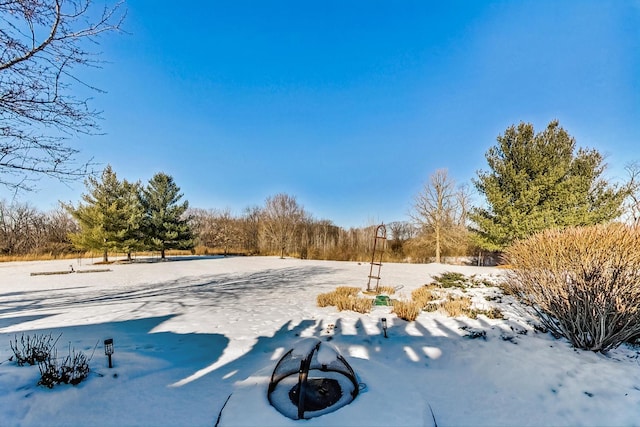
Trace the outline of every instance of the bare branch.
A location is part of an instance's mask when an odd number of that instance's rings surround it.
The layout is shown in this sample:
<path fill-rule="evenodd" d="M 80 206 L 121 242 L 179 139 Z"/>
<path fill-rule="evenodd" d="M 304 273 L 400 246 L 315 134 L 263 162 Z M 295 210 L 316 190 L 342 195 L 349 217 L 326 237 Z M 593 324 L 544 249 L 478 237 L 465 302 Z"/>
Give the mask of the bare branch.
<path fill-rule="evenodd" d="M 33 184 L 41 176 L 49 176 L 64 181 L 71 181 L 86 176 L 91 164 L 73 165 L 79 151 L 67 144 L 69 139 L 81 135 L 99 135 L 99 112 L 89 107 L 88 99 L 78 99 L 74 93 L 75 84 L 80 84 L 94 90 L 98 89 L 80 80 L 75 74 L 76 66 L 99 67 L 95 54 L 87 50 L 88 43 L 96 44 L 99 36 L 104 33 L 119 31 L 124 15 L 121 11 L 121 2 L 95 15 L 91 0 L 2 0 L 0 4 L 0 185 L 21 191 L 34 189 Z"/>

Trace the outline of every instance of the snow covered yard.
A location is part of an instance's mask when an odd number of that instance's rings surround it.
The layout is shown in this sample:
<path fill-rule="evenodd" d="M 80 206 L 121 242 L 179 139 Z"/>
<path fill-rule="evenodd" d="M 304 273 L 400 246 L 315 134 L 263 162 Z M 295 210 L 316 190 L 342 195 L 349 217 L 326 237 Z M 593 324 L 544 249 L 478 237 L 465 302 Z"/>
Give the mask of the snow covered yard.
<path fill-rule="evenodd" d="M 421 314 L 416 322 L 405 322 L 389 312 L 391 307 L 375 307 L 369 315 L 316 307 L 316 295 L 343 286 L 365 287 L 370 265 L 351 262 L 329 262 L 266 257 L 196 258 L 185 257 L 166 262 L 109 265 L 111 271 L 54 275 L 30 275 L 35 272 L 65 271 L 71 263 L 76 271 L 95 269 L 87 260 L 5 263 L 0 268 L 0 425 L 168 425 L 214 425 L 228 396 L 233 393 L 220 424 L 251 425 L 262 419 L 262 425 L 367 425 L 390 416 L 400 425 L 429 425 L 431 406 L 439 426 L 468 425 L 552 425 L 563 426 L 640 425 L 640 349 L 625 345 L 605 355 L 573 350 L 567 342 L 533 330 L 528 317 L 509 297 L 494 299 L 499 290 L 484 285 L 467 291 L 481 308 L 499 307 L 506 319 L 450 318 L 438 312 Z M 303 337 L 316 337 L 336 345 L 366 387 L 351 404 L 331 414 L 305 421 L 292 421 L 266 405 L 266 382 L 279 358 Z M 36 385 L 40 376 L 37 366 L 18 367 L 11 358 L 10 339 L 31 333 L 62 335 L 57 343 L 58 355 L 65 356 L 71 348 L 92 356 L 90 377 L 78 386 L 62 385 L 49 389 Z M 396 296 L 410 297 L 411 291 L 427 283 L 437 274 L 453 271 L 497 281 L 502 273 L 499 269 L 441 265 L 384 264 L 381 274 L 383 286 L 403 286 Z M 108 368 L 102 345 L 105 338 L 114 338 L 113 370 Z M 379 322 L 383 316 L 389 320 L 388 338 L 384 338 Z M 239 402 L 243 387 L 251 387 L 250 397 Z"/>

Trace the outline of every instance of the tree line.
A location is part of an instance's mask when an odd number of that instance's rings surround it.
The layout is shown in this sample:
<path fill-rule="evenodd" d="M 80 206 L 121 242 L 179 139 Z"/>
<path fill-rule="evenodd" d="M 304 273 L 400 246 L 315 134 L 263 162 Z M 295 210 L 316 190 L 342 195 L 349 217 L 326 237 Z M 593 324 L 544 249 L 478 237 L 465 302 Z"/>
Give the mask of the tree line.
<path fill-rule="evenodd" d="M 282 193 L 267 197 L 263 206 L 248 207 L 237 216 L 228 210 L 190 208 L 172 177 L 164 173 L 156 173 L 145 185 L 119 180 L 111 166 L 107 166 L 100 177 L 89 176 L 85 181 L 86 191 L 77 205 L 65 204 L 52 212 L 42 213 L 26 204 L 0 203 L 0 254 L 13 256 L 34 253 L 60 254 L 76 251 L 100 252 L 106 262 L 110 253 L 132 254 L 143 251 L 158 252 L 163 259 L 167 250 L 187 250 L 195 254 L 267 254 L 305 258 L 364 261 L 370 258 L 377 223 L 359 228 L 343 229 L 327 219 L 316 219 L 299 204 L 295 196 Z M 501 252 L 513 243 L 546 229 L 590 225 L 625 219 L 638 221 L 640 168 L 630 164 L 628 182 L 613 184 L 602 177 L 605 167 L 602 156 L 596 150 L 577 148 L 575 140 L 554 120 L 541 132 L 536 133 L 531 124 L 523 123 L 509 127 L 486 153 L 489 169 L 478 172 L 472 183 L 485 202 L 482 206 L 473 206 L 471 187 L 465 184 L 458 186 L 445 169 L 436 170 L 415 197 L 409 220 L 387 223 L 387 260 L 415 262 L 442 261 L 443 257 L 464 256 Z"/>

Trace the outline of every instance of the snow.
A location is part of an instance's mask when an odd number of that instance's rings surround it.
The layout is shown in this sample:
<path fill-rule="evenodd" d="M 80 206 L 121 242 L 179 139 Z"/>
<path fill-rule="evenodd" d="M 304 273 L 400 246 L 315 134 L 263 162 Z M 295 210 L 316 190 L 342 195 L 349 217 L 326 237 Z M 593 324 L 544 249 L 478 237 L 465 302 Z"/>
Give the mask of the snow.
<path fill-rule="evenodd" d="M 337 360 L 339 355 L 339 351 L 336 347 L 329 343 L 323 342 L 318 349 L 317 358 L 318 363 L 322 365 L 329 365 L 333 363 Z"/>
<path fill-rule="evenodd" d="M 366 287 L 369 264 L 255 257 L 184 257 L 167 261 L 109 265 L 109 271 L 31 276 L 33 272 L 80 270 L 100 269 L 89 260 L 1 263 L 0 268 L 0 421 L 3 426 L 64 425 L 145 426 L 214 425 L 224 404 L 219 425 L 300 425 L 311 426 L 432 425 L 432 409 L 439 426 L 470 425 L 505 426 L 563 426 L 640 425 L 640 349 L 625 345 L 604 354 L 574 350 L 566 341 L 535 331 L 525 310 L 507 296 L 494 301 L 498 289 L 487 285 L 468 290 L 477 306 L 501 308 L 507 319 L 450 318 L 441 313 L 422 313 L 415 323 L 398 319 L 388 307 L 376 307 L 367 315 L 316 306 L 316 295 L 343 286 Z M 302 339 L 314 337 L 335 346 L 355 371 L 362 389 L 353 402 L 331 413 L 304 421 L 289 420 L 267 403 L 267 387 L 276 362 Z M 71 348 L 91 356 L 91 375 L 78 386 L 62 385 L 49 389 L 38 385 L 38 366 L 16 366 L 8 341 L 24 334 L 62 334 L 57 346 L 60 357 Z M 399 294 L 408 298 L 412 290 L 430 282 L 431 276 L 451 270 L 497 282 L 504 273 L 503 269 L 433 264 L 417 265 L 387 263 L 381 269 L 382 285 L 402 286 Z M 107 337 L 114 340 L 113 368 L 109 370 L 102 343 Z M 380 318 L 388 320 L 388 338 L 384 338 Z"/>
<path fill-rule="evenodd" d="M 313 349 L 320 341 L 320 340 L 314 337 L 308 337 L 302 339 L 298 341 L 292 345 L 292 357 L 299 358 L 303 358 L 310 354 Z"/>

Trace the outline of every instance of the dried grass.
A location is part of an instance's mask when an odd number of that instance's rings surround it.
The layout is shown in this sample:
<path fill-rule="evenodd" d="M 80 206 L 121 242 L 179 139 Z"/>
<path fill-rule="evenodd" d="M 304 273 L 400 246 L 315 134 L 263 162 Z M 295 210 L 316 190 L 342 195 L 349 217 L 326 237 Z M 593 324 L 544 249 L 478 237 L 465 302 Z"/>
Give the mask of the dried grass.
<path fill-rule="evenodd" d="M 388 295 L 394 295 L 395 293 L 395 288 L 391 286 L 382 286 L 378 287 L 378 294 Z"/>
<path fill-rule="evenodd" d="M 423 309 L 431 302 L 440 298 L 440 296 L 437 292 L 435 286 L 431 285 L 427 285 L 416 289 L 412 291 L 411 296 L 413 301 L 415 302 Z"/>
<path fill-rule="evenodd" d="M 356 287 L 352 287 L 340 286 L 342 287 L 337 287 L 335 291 L 332 291 L 338 296 L 352 296 L 354 297 L 358 295 L 360 291 L 360 288 Z"/>
<path fill-rule="evenodd" d="M 354 287 L 339 287 L 335 290 L 328 293 L 319 294 L 317 297 L 317 305 L 320 307 L 335 306 L 340 311 L 348 310 L 360 313 L 370 313 L 373 303 L 373 299 L 360 297 L 357 296 L 361 289 Z"/>
<path fill-rule="evenodd" d="M 398 318 L 403 319 L 407 321 L 415 321 L 418 316 L 422 310 L 423 307 L 418 303 L 414 301 L 393 300 L 393 308 L 392 312 L 396 314 Z"/>
<path fill-rule="evenodd" d="M 335 294 L 332 292 L 328 293 L 319 294 L 317 297 L 317 305 L 320 307 L 324 307 L 331 306 L 335 305 Z"/>
<path fill-rule="evenodd" d="M 477 313 L 471 309 L 472 302 L 469 297 L 461 296 L 454 296 L 450 295 L 446 301 L 441 304 L 442 308 L 446 311 L 449 316 L 454 317 L 464 316 L 475 319 L 477 317 Z"/>

